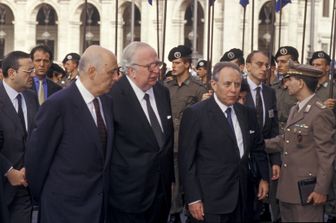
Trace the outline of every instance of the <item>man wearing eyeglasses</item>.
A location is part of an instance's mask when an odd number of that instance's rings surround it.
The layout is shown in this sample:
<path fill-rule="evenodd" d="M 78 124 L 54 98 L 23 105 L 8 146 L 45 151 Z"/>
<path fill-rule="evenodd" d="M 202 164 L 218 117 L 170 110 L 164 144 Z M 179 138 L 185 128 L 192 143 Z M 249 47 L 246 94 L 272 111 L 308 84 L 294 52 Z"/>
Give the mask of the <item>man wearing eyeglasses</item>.
<path fill-rule="evenodd" d="M 202 100 L 202 95 L 206 93 L 206 89 L 201 81 L 191 76 L 189 69 L 192 63 L 191 56 L 191 49 L 183 45 L 179 45 L 179 46 L 172 48 L 169 53 L 168 58 L 172 63 L 172 73 L 173 79 L 165 82 L 165 86 L 169 89 L 170 94 L 170 98 L 172 106 L 172 114 L 174 126 L 174 160 L 175 178 L 175 182 L 173 192 L 172 206 L 170 212 L 170 222 L 172 223 L 176 222 L 176 223 L 180 222 L 180 213 L 182 212 L 183 208 L 182 192 L 180 186 L 178 170 L 177 158 L 178 150 L 178 138 L 180 122 L 184 110 L 188 107 Z"/>
<path fill-rule="evenodd" d="M 92 45 L 85 50 L 79 63 L 79 77 L 74 84 L 56 93 L 41 106 L 36 117 L 36 125 L 29 140 L 25 158 L 26 174 L 33 197 L 39 202 L 40 208 L 39 218 L 40 222 L 47 223 L 73 222 L 88 223 L 101 223 L 105 222 L 109 173 L 112 148 L 113 126 L 110 101 L 107 95 L 118 76 L 118 67 L 116 58 L 112 52 L 99 46 Z"/>
<path fill-rule="evenodd" d="M 112 99 L 113 121 L 115 129 L 110 179 L 109 213 L 111 222 L 116 223 L 132 222 L 137 223 L 166 223 L 168 217 L 171 199 L 171 188 L 173 180 L 173 127 L 169 96 L 169 91 L 158 82 L 162 62 L 158 60 L 157 54 L 151 46 L 142 42 L 132 42 L 123 51 L 121 63 L 126 75 L 120 78 L 110 92 Z"/>
<path fill-rule="evenodd" d="M 26 140 L 30 134 L 34 123 L 34 117 L 38 109 L 38 104 L 35 93 L 31 90 L 27 90 L 32 87 L 32 77 L 34 66 L 29 54 L 19 51 L 13 51 L 7 55 L 2 64 L 4 80 L 0 82 L 0 122 L 2 125 L 3 143 L 0 149 L 1 163 L 1 176 L 4 180 L 0 188 L 4 196 L 0 198 L 0 206 L 4 205 L 2 216 L 6 219 L 0 222 L 9 223 L 31 223 L 32 207 L 31 195 L 27 188 L 28 182 L 26 179 L 26 173 L 24 159 L 24 155 L 26 151 Z"/>
<path fill-rule="evenodd" d="M 253 51 L 246 57 L 246 67 L 248 75 L 245 81 L 249 86 L 250 90 L 247 95 L 245 105 L 256 110 L 258 123 L 264 139 L 272 138 L 279 134 L 278 120 L 276 102 L 276 97 L 275 90 L 264 84 L 266 80 L 266 75 L 270 67 L 267 53 L 262 51 Z M 279 153 L 269 155 L 269 159 L 271 167 L 270 188 L 270 195 L 269 199 L 273 205 L 272 209 L 275 204 L 275 200 L 276 182 L 279 177 L 280 173 L 281 157 Z M 255 220 L 259 220 L 263 204 L 261 202 L 257 202 L 258 204 L 254 214 Z"/>

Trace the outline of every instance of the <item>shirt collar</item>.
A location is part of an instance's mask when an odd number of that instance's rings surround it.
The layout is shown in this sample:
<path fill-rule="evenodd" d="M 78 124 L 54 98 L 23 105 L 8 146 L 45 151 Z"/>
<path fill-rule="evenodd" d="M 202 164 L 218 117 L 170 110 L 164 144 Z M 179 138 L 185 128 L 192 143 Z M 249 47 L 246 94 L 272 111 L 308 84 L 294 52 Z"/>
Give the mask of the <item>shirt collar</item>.
<path fill-rule="evenodd" d="M 214 99 L 216 103 L 220 108 L 222 111 L 223 112 L 226 114 L 227 113 L 225 113 L 228 107 L 231 107 L 231 109 L 234 113 L 234 111 L 232 104 L 231 106 L 228 106 L 221 102 L 218 98 L 215 92 L 214 97 Z"/>
<path fill-rule="evenodd" d="M 39 78 L 35 76 L 34 78 L 33 76 L 34 82 L 39 84 L 40 79 Z M 46 78 L 43 78 L 42 81 L 43 84 L 47 83 L 46 82 Z"/>
<path fill-rule="evenodd" d="M 251 89 L 252 90 L 256 90 L 257 86 L 258 88 L 259 86 L 261 91 L 263 87 L 262 88 L 262 84 L 258 85 L 257 85 L 251 80 L 249 76 L 247 77 L 247 81 Z"/>
<path fill-rule="evenodd" d="M 311 95 L 306 98 L 300 102 L 298 102 L 299 110 L 300 111 L 310 100 L 315 94 L 315 93 Z"/>
<path fill-rule="evenodd" d="M 153 98 L 154 96 L 153 88 L 151 88 L 145 92 L 140 89 L 130 78 L 126 75 L 127 78 L 138 99 L 140 101 L 144 99 L 144 97 L 145 93 L 149 94 L 150 98 Z"/>
<path fill-rule="evenodd" d="M 77 79 L 75 83 L 85 102 L 87 104 L 91 103 L 95 98 L 86 88 L 83 84 L 80 79 Z"/>
<path fill-rule="evenodd" d="M 20 92 L 18 92 L 6 83 L 5 79 L 3 82 L 3 84 L 5 89 L 11 101 L 14 101 L 19 93 Z"/>

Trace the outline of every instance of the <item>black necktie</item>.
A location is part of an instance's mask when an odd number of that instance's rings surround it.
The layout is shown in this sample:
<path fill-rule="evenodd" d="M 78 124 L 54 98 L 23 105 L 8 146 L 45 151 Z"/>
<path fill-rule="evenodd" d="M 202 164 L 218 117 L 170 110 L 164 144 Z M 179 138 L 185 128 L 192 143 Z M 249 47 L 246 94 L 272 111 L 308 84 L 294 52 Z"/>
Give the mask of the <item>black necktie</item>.
<path fill-rule="evenodd" d="M 93 101 L 93 102 L 95 109 L 97 121 L 97 125 L 99 133 L 100 138 L 102 145 L 104 155 L 105 155 L 106 149 L 107 138 L 107 134 L 106 127 L 103 120 L 100 109 L 99 102 L 97 98 L 96 97 Z"/>
<path fill-rule="evenodd" d="M 25 138 L 27 133 L 26 126 L 24 116 L 23 110 L 22 107 L 22 98 L 21 94 L 18 94 L 16 98 L 17 98 L 18 104 L 18 115 L 21 123 L 24 130 L 25 136 L 24 134 Z"/>
<path fill-rule="evenodd" d="M 153 131 L 157 141 L 161 149 L 162 145 L 163 147 L 164 140 L 164 136 L 160 126 L 159 122 L 151 105 L 150 102 L 149 98 L 149 94 L 146 93 L 144 96 L 145 101 L 146 99 L 146 104 L 149 117 L 151 125 Z"/>
<path fill-rule="evenodd" d="M 260 129 L 264 128 L 263 127 L 263 108 L 261 96 L 260 91 L 260 89 L 262 88 L 258 87 L 256 89 L 256 107 L 257 119 Z"/>

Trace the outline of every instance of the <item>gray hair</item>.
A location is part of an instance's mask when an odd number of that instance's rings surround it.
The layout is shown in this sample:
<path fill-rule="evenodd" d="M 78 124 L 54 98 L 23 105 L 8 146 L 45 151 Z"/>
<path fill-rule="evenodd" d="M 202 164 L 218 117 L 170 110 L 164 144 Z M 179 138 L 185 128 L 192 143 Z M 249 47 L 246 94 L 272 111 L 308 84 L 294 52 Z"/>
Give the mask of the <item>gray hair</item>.
<path fill-rule="evenodd" d="M 240 74 L 240 70 L 239 66 L 233 63 L 229 62 L 220 62 L 216 64 L 213 69 L 212 80 L 218 81 L 219 79 L 219 74 L 222 69 L 227 68 L 231 68 L 235 70 Z"/>
<path fill-rule="evenodd" d="M 140 49 L 145 48 L 149 48 L 154 50 L 150 45 L 144 42 L 134 41 L 125 47 L 122 54 L 121 63 L 120 62 L 123 71 L 125 72 L 129 66 L 130 68 L 134 62 L 134 56 L 136 52 Z"/>

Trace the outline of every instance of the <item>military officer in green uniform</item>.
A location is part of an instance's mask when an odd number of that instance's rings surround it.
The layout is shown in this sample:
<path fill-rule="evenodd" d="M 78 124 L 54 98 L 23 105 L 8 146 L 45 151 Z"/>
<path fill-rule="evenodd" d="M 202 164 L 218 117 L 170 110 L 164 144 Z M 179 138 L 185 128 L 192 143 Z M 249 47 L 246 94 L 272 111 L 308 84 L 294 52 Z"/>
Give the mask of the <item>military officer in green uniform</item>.
<path fill-rule="evenodd" d="M 295 97 L 289 95 L 286 87 L 284 84 L 283 76 L 287 73 L 288 69 L 288 64 L 289 60 L 298 61 L 298 55 L 299 57 L 298 51 L 294 47 L 288 46 L 284 46 L 279 48 L 275 56 L 276 61 L 278 66 L 277 75 L 278 73 L 278 81 L 273 84 L 272 87 L 276 92 L 277 104 L 279 124 L 279 131 L 281 135 L 282 133 L 288 117 L 290 109 L 297 101 Z"/>
<path fill-rule="evenodd" d="M 64 83 L 65 87 L 66 87 L 72 84 L 77 78 L 79 74 L 78 67 L 79 62 L 80 58 L 80 55 L 76 53 L 70 53 L 66 55 L 62 62 L 67 74 L 66 78 L 62 81 L 66 82 Z"/>
<path fill-rule="evenodd" d="M 335 85 L 333 85 L 333 96 L 331 99 L 329 95 L 330 86 L 329 79 L 330 65 L 331 59 L 329 55 L 323 51 L 317 51 L 313 53 L 313 54 L 310 60 L 310 64 L 321 70 L 323 74 L 319 79 L 316 91 L 316 94 L 321 100 L 329 109 L 333 109 L 334 113 L 336 113 L 335 107 L 336 89 Z M 332 199 L 327 202 L 325 209 L 325 211 L 328 216 L 328 221 L 332 222 L 336 222 L 336 202 L 335 198 L 336 190 L 336 177 L 334 171 L 334 176 L 332 182 L 332 188 L 331 195 Z"/>
<path fill-rule="evenodd" d="M 203 84 L 199 79 L 192 76 L 189 71 L 192 62 L 191 57 L 192 50 L 184 45 L 180 45 L 170 50 L 168 58 L 172 63 L 172 73 L 173 79 L 165 82 L 165 86 L 169 89 L 171 102 L 173 123 L 174 123 L 174 155 L 175 177 L 175 184 L 173 189 L 170 222 L 180 222 L 180 214 L 183 210 L 183 206 L 182 195 L 180 186 L 177 162 L 178 144 L 178 136 L 180 123 L 182 116 L 184 110 L 189 106 L 198 102 L 202 100 L 202 97 L 207 91 Z"/>
<path fill-rule="evenodd" d="M 289 94 L 295 96 L 298 101 L 296 105 L 292 107 L 285 128 L 284 134 L 271 139 L 266 140 L 267 152 L 282 151 L 282 169 L 279 180 L 277 193 L 277 197 L 280 201 L 281 222 L 323 222 L 324 203 L 326 202 L 333 174 L 333 164 L 335 157 L 335 151 L 336 147 L 334 138 L 336 121 L 333 112 L 325 106 L 321 100 L 314 94 L 318 82 L 318 78 L 322 76 L 322 72 L 318 69 L 309 65 L 296 65 L 292 64 L 287 72 L 285 85 L 287 86 Z M 316 180 L 311 184 L 312 190 L 306 190 L 307 197 L 301 199 L 298 182 L 304 180 Z"/>
<path fill-rule="evenodd" d="M 316 90 L 316 94 L 323 102 L 328 108 L 333 109 L 335 108 L 336 96 L 336 87 L 334 84 L 333 87 L 333 97 L 330 97 L 329 94 L 330 86 L 329 79 L 330 65 L 331 59 L 329 55 L 323 51 L 317 51 L 315 52 L 314 52 L 311 59 L 310 60 L 310 64 L 321 70 L 323 72 L 323 76 L 319 79 L 318 85 Z"/>
<path fill-rule="evenodd" d="M 204 86 L 207 90 L 207 91 L 212 90 L 210 82 L 210 77 L 212 76 L 208 74 L 209 68 L 208 61 L 204 60 L 200 60 L 197 62 L 196 69 L 197 74 Z"/>

